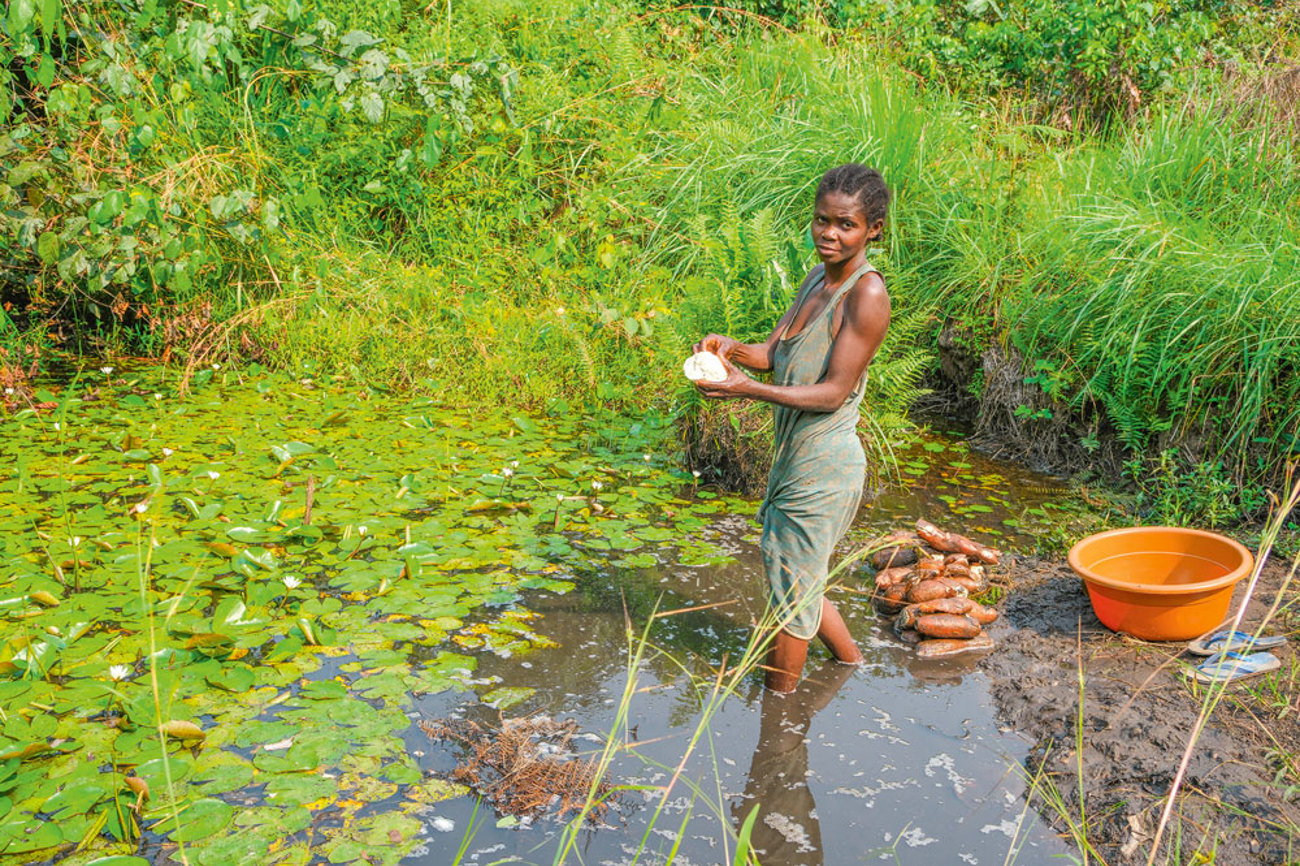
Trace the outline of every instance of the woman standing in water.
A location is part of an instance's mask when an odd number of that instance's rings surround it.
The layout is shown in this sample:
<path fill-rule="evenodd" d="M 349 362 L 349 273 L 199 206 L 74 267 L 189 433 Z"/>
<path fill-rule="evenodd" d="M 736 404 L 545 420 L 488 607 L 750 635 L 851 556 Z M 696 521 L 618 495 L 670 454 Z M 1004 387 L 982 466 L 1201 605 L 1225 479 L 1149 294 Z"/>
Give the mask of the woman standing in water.
<path fill-rule="evenodd" d="M 711 351 L 723 358 L 728 375 L 722 382 L 695 382 L 705 396 L 718 399 L 747 398 L 774 404 L 775 450 L 766 495 L 758 516 L 763 525 L 761 546 L 771 605 L 780 627 L 767 658 L 766 685 L 776 691 L 792 691 L 799 681 L 812 637 L 818 637 L 838 661 L 855 664 L 863 659 L 839 612 L 823 595 L 833 548 L 849 527 L 859 505 L 865 478 L 865 457 L 857 432 L 867 367 L 884 338 L 890 318 L 890 303 L 881 274 L 865 260 L 865 246 L 880 237 L 891 195 L 878 171 L 852 162 L 827 171 L 818 185 L 810 230 L 821 265 L 812 268 L 792 305 L 763 344 L 747 344 L 713 333 L 696 345 L 696 351 Z M 771 384 L 756 381 L 735 366 L 773 374 Z"/>

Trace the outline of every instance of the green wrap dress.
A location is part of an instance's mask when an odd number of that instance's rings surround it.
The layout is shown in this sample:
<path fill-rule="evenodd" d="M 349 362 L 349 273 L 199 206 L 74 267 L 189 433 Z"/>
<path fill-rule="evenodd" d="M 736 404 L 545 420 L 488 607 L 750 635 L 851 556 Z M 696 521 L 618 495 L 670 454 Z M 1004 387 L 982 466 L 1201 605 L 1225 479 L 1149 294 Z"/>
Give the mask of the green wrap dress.
<path fill-rule="evenodd" d="M 761 546 L 769 592 L 769 604 L 783 630 L 799 639 L 810 640 L 820 628 L 822 597 L 834 548 L 850 526 L 860 503 L 865 477 L 865 456 L 857 432 L 866 377 L 866 371 L 839 409 L 829 412 L 814 412 L 774 406 L 775 450 L 766 493 L 758 515 L 763 526 Z M 858 269 L 839 287 L 820 315 L 807 321 L 799 333 L 787 338 L 788 326 L 776 343 L 773 359 L 773 384 L 781 386 L 812 385 L 824 379 L 832 351 L 834 312 L 853 285 L 867 273 L 878 271 L 868 264 Z M 824 269 L 814 269 L 796 299 L 795 312 L 825 282 Z"/>

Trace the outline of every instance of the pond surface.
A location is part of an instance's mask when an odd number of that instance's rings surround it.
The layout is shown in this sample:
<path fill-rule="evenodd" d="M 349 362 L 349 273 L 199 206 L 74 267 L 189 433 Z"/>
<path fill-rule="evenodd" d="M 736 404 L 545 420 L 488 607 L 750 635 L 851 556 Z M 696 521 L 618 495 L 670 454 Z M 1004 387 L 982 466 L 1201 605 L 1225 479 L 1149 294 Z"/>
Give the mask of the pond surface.
<path fill-rule="evenodd" d="M 800 689 L 790 697 L 772 695 L 751 680 L 714 715 L 661 813 L 654 815 L 675 768 L 697 730 L 701 697 L 697 683 L 676 668 L 675 661 L 704 659 L 716 666 L 743 651 L 751 617 L 762 616 L 761 566 L 747 520 L 722 519 L 702 535 L 738 553 L 731 565 L 596 572 L 579 579 L 575 592 L 533 600 L 532 608 L 544 615 L 536 630 L 560 646 L 521 658 L 482 658 L 476 674 L 529 685 L 537 691 L 514 710 L 579 720 L 584 729 L 625 739 L 636 748 L 615 760 L 611 774 L 618 783 L 653 786 L 624 798 L 627 807 L 600 829 L 584 831 L 579 849 L 587 864 L 665 863 L 675 847 L 677 865 L 731 863 L 719 822 L 738 828 L 754 804 L 760 804 L 752 840 L 766 866 L 814 866 L 884 861 L 904 863 L 1040 863 L 1070 851 L 1026 806 L 1019 767 L 1029 744 L 997 724 L 985 679 L 973 661 L 922 662 L 892 638 L 892 630 L 858 597 L 842 590 L 835 597 L 867 660 L 860 668 L 841 665 L 815 651 Z M 464 799 L 438 803 L 435 823 L 449 832 L 433 833 L 412 863 L 450 864 L 469 836 L 463 863 L 552 863 L 560 829 L 554 822 L 502 830 Z M 638 689 L 623 723 L 615 724 L 627 676 L 625 606 L 638 628 L 652 612 L 720 602 L 733 604 L 665 617 L 650 628 L 650 641 L 666 654 L 638 666 Z M 408 741 L 430 773 L 447 773 L 457 749 L 428 741 L 417 732 Z M 417 700 L 418 710 L 429 717 L 458 714 L 491 722 L 492 718 L 444 696 Z"/>
<path fill-rule="evenodd" d="M 480 416 L 353 385 L 256 371 L 205 373 L 185 398 L 158 372 L 96 374 L 37 395 L 56 409 L 11 413 L 0 430 L 0 636 L 0 862 L 133 863 L 552 863 L 565 826 L 551 819 L 499 820 L 448 778 L 457 750 L 422 733 L 420 720 L 546 713 L 621 744 L 610 772 L 615 783 L 644 786 L 623 796 L 603 827 L 577 832 L 571 862 L 664 863 L 681 830 L 677 864 L 730 862 L 735 826 L 760 802 L 752 837 L 766 864 L 914 862 L 1034 862 L 1066 850 L 1025 808 L 1016 770 L 1027 744 L 997 726 L 980 673 L 952 662 L 919 666 L 853 593 L 856 577 L 836 596 L 869 661 L 858 669 L 810 661 L 808 683 L 788 699 L 764 695 L 752 676 L 716 708 L 692 749 L 710 668 L 739 657 L 761 605 L 751 503 L 698 491 L 675 463 L 666 418 Z M 908 445 L 901 466 L 909 482 L 864 507 L 857 532 L 909 524 L 920 515 L 1000 544 L 1030 545 L 1060 486 L 979 460 L 958 441 L 926 437 Z M 638 633 L 655 612 L 727 601 L 725 605 L 655 619 L 625 720 L 615 725 L 629 666 L 626 614 Z"/>

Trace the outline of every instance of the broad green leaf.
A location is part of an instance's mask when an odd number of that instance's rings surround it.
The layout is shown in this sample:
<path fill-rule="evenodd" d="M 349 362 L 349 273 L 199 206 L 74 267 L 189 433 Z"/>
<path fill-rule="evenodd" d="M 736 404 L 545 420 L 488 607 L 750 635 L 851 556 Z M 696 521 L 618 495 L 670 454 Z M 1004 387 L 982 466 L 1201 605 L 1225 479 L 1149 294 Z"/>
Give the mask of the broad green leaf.
<path fill-rule="evenodd" d="M 191 842 L 205 839 L 222 830 L 230 823 L 234 813 L 233 807 L 223 801 L 211 798 L 203 798 L 194 802 L 179 813 L 179 829 L 175 828 L 177 822 L 169 818 L 163 819 L 153 829 L 157 832 L 166 832 L 174 842 Z"/>

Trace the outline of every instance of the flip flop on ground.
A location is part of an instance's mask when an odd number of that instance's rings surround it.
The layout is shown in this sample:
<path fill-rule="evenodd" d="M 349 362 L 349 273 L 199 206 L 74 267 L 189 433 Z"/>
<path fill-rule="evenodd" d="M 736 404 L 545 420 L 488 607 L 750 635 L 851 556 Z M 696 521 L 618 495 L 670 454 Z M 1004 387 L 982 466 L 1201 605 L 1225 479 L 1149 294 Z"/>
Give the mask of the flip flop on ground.
<path fill-rule="evenodd" d="M 1256 649 L 1266 649 L 1284 644 L 1286 640 L 1283 636 L 1257 636 L 1241 631 L 1224 631 L 1194 640 L 1188 644 L 1188 651 L 1195 655 L 1210 656 L 1220 652 Z"/>
<path fill-rule="evenodd" d="M 1244 654 L 1232 651 L 1227 651 L 1211 656 L 1196 667 L 1193 674 L 1198 681 L 1208 683 L 1234 681 L 1261 675 L 1280 668 L 1281 662 L 1269 652 L 1262 652 Z"/>

